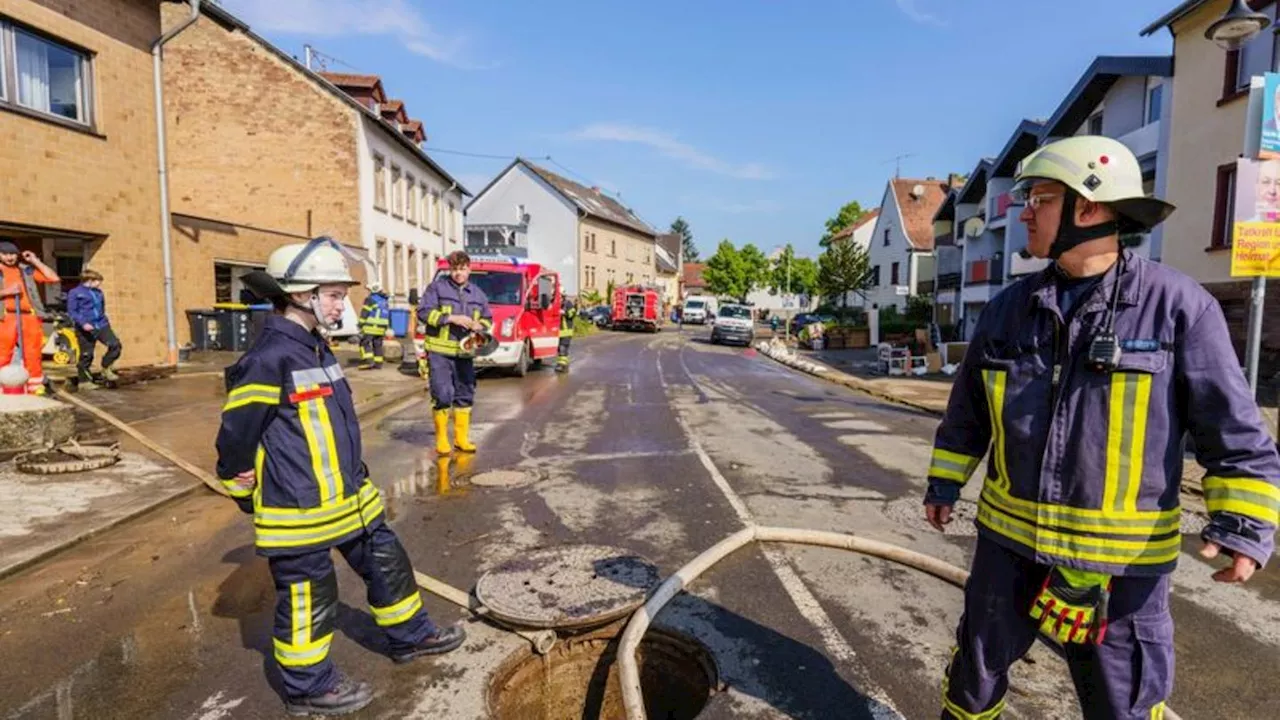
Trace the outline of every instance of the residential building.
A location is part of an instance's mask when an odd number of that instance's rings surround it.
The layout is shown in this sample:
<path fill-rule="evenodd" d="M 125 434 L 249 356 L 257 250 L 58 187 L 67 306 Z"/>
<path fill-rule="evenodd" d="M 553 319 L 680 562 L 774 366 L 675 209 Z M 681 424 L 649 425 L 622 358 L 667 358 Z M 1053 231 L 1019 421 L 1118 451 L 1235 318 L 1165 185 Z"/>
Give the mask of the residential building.
<path fill-rule="evenodd" d="M 869 252 L 872 235 L 875 229 L 875 222 L 881 211 L 877 208 L 863 214 L 859 220 L 834 235 L 831 240 L 831 244 L 850 243 L 857 247 L 861 248 L 863 252 Z M 847 307 L 864 307 L 866 302 L 864 294 L 856 291 L 846 292 L 843 304 Z"/>
<path fill-rule="evenodd" d="M 707 288 L 707 284 L 703 274 L 705 263 L 687 263 L 682 264 L 682 289 L 681 302 L 685 297 L 710 294 Z"/>
<path fill-rule="evenodd" d="M 37 254 L 63 277 L 61 286 L 42 286 L 45 302 L 60 302 L 87 264 L 107 276 L 103 288 L 114 328 L 125 346 L 124 365 L 163 361 L 166 357 L 165 315 L 154 91 L 150 46 L 161 34 L 159 0 L 101 0 L 91 3 L 15 0 L 0 0 L 0 205 L 0 237 Z"/>
<path fill-rule="evenodd" d="M 888 182 L 871 235 L 868 253 L 873 279 L 865 295 L 872 308 L 895 307 L 904 311 L 908 296 L 932 295 L 935 280 L 933 218 L 950 190 L 949 184 L 932 178 L 920 179 L 895 178 Z"/>
<path fill-rule="evenodd" d="M 430 262 L 447 248 L 450 226 L 459 248 L 463 189 L 416 145 L 421 130 L 388 115 L 298 62 L 217 5 L 204 2 L 200 19 L 165 47 L 165 110 L 170 164 L 169 177 L 174 234 L 175 302 L 180 311 L 239 299 L 244 272 L 263 265 L 276 246 L 328 234 L 368 258 L 371 277 L 357 267 L 364 280 L 378 279 L 401 302 L 430 276 Z M 445 191 L 440 204 L 455 210 L 424 230 L 421 221 L 421 187 Z M 165 4 L 164 25 L 169 27 L 185 18 L 186 4 Z M 351 301 L 358 306 L 364 293 L 358 288 Z"/>
<path fill-rule="evenodd" d="M 680 295 L 681 269 L 683 254 L 683 236 L 677 233 L 659 234 L 656 239 L 654 257 L 656 278 L 657 282 L 662 288 L 662 301 L 664 308 L 668 308 L 678 303 Z"/>
<path fill-rule="evenodd" d="M 393 303 L 407 303 L 410 289 L 422 289 L 434 276 L 438 259 L 463 247 L 463 202 L 465 191 L 420 148 L 427 138 L 422 121 L 409 117 L 403 101 L 387 98 L 379 76 L 321 72 L 321 76 L 372 112 L 359 114 L 361 130 L 358 141 L 362 246 L 371 254 L 381 282 Z"/>
<path fill-rule="evenodd" d="M 631 210 L 596 187 L 585 187 L 519 157 L 498 174 L 467 206 L 466 247 L 470 253 L 515 255 L 559 271 L 564 292 L 572 296 L 592 290 L 606 295 L 609 288 L 626 283 L 655 283 L 657 273 L 654 259 L 657 233 Z"/>
<path fill-rule="evenodd" d="M 1168 157 L 1162 185 L 1155 191 L 1178 208 L 1162 225 L 1161 260 L 1198 280 L 1222 305 L 1239 358 L 1243 360 L 1250 301 L 1250 279 L 1230 276 L 1231 232 L 1234 220 L 1235 167 L 1244 145 L 1250 78 L 1280 68 L 1278 38 L 1268 29 L 1238 51 L 1224 51 L 1205 37 L 1205 30 L 1230 6 L 1226 0 L 1187 0 L 1141 31 L 1146 36 L 1167 29 L 1173 38 L 1173 56 L 1176 70 L 1164 99 Z M 1259 376 L 1267 379 L 1280 370 L 1280 305 L 1269 297 L 1264 314 Z M 1251 6 L 1277 20 L 1277 6 L 1274 2 L 1251 2 Z"/>

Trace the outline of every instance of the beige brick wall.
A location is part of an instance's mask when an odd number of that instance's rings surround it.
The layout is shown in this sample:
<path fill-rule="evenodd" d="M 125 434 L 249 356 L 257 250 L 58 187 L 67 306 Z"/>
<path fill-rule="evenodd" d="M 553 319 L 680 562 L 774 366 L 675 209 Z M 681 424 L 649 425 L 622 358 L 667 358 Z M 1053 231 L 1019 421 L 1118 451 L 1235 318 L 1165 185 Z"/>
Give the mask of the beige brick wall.
<path fill-rule="evenodd" d="M 164 355 L 162 284 L 153 84 L 149 44 L 160 32 L 159 0 L 0 0 L 0 14 L 93 52 L 95 131 L 91 135 L 0 108 L 0 222 L 82 232 L 102 238 L 87 247 L 88 263 L 109 277 L 104 289 L 111 318 L 126 349 L 122 365 L 160 361 Z"/>
<path fill-rule="evenodd" d="M 653 237 L 590 218 L 579 221 L 579 285 L 583 292 L 595 290 L 605 295 L 611 279 L 617 287 L 627 283 L 629 273 L 633 282 L 656 281 L 654 254 L 655 241 Z M 588 249 L 587 234 L 594 234 L 594 252 Z M 594 286 L 590 282 L 588 268 L 594 269 Z"/>
<path fill-rule="evenodd" d="M 242 33 L 204 16 L 165 48 L 165 96 L 172 212 L 210 220 L 199 239 L 174 233 L 176 294 L 175 301 L 180 317 L 180 343 L 189 339 L 184 310 L 208 305 L 214 294 L 214 260 L 264 263 L 271 250 L 308 234 L 308 212 L 312 234 L 329 234 L 348 244 L 359 245 L 360 227 L 357 155 L 359 124 L 357 112 L 326 89 Z M 164 21 L 167 28 L 185 17 L 186 5 L 165 5 Z"/>

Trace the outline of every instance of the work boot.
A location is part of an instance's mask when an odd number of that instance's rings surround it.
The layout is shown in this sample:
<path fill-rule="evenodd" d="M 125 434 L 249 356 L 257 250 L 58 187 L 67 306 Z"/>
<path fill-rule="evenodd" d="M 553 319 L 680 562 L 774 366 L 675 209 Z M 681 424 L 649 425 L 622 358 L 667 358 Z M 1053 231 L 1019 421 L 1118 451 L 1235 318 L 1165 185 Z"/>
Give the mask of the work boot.
<path fill-rule="evenodd" d="M 362 362 L 357 368 L 358 370 L 363 371 L 371 370 L 375 369 L 375 365 L 370 362 Z"/>
<path fill-rule="evenodd" d="M 466 633 L 462 626 L 457 623 L 448 627 L 438 628 L 435 634 L 427 637 L 412 649 L 392 655 L 393 661 L 398 664 L 406 663 L 423 656 L 444 654 L 461 646 L 466 638 Z"/>
<path fill-rule="evenodd" d="M 449 455 L 452 451 L 452 447 L 448 437 L 448 424 L 449 412 L 448 408 L 434 410 L 433 416 L 436 436 L 436 448 L 439 455 Z"/>
<path fill-rule="evenodd" d="M 339 716 L 354 713 L 368 706 L 373 701 L 373 694 L 370 684 L 363 682 L 356 682 L 343 676 L 331 690 L 321 694 L 297 698 L 286 699 L 286 712 L 294 716 L 320 715 L 325 716 Z"/>
<path fill-rule="evenodd" d="M 472 409 L 469 407 L 459 407 L 454 409 L 455 435 L 456 433 L 455 447 L 460 451 L 466 453 L 474 453 L 477 449 L 475 445 L 471 443 L 469 437 L 471 414 Z"/>
<path fill-rule="evenodd" d="M 101 374 L 104 380 L 108 382 L 117 382 L 121 377 L 110 367 L 104 367 Z"/>

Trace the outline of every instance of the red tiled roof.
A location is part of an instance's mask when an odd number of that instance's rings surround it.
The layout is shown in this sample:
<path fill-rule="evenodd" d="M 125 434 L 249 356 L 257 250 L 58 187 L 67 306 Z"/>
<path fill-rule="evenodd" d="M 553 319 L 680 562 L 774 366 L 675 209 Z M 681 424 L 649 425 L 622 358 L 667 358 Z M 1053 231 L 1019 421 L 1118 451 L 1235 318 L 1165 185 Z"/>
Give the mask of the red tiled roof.
<path fill-rule="evenodd" d="M 335 85 L 341 87 L 353 87 L 372 88 L 380 84 L 380 77 L 376 75 L 323 72 L 318 72 L 319 75 Z"/>
<path fill-rule="evenodd" d="M 687 288 L 701 288 L 706 286 L 706 282 L 703 277 L 704 263 L 684 263 L 682 270 L 682 281 Z"/>
<path fill-rule="evenodd" d="M 653 238 L 657 233 L 629 209 L 613 198 L 601 192 L 596 188 L 589 188 L 547 170 L 522 158 L 515 161 L 526 166 L 587 214 L 637 231 Z"/>
<path fill-rule="evenodd" d="M 865 213 L 856 221 L 831 237 L 833 241 L 851 238 L 856 231 L 867 224 L 874 221 L 880 215 L 880 211 L 878 208 Z"/>
<path fill-rule="evenodd" d="M 933 223 L 932 219 L 945 200 L 950 187 L 948 183 L 932 180 L 902 179 L 891 180 L 904 225 L 904 229 L 909 241 L 915 249 L 927 251 L 934 249 Z M 912 192 L 917 186 L 923 191 L 917 198 Z"/>

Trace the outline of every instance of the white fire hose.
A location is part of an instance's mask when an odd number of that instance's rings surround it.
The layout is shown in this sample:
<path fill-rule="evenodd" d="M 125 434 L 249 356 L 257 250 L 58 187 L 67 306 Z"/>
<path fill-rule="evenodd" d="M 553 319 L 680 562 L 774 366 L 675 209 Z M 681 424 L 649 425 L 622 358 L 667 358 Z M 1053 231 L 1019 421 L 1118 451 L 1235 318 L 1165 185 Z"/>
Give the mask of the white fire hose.
<path fill-rule="evenodd" d="M 843 549 L 892 561 L 921 571 L 963 588 L 969 576 L 968 571 L 928 555 L 890 544 L 846 534 L 802 529 L 758 526 L 752 525 L 728 537 L 702 553 L 663 582 L 644 606 L 635 612 L 621 636 L 618 651 L 620 681 L 627 720 L 647 720 L 636 656 L 637 646 L 653 620 L 666 604 L 712 566 L 737 550 L 754 542 L 781 542 Z M 1177 714 L 1166 707 L 1164 717 L 1168 720 L 1182 720 Z"/>

